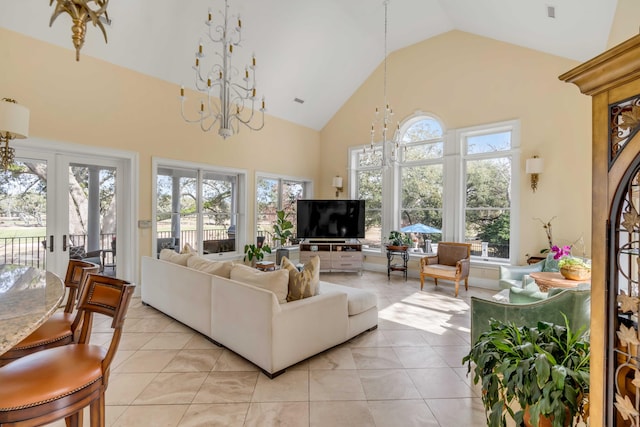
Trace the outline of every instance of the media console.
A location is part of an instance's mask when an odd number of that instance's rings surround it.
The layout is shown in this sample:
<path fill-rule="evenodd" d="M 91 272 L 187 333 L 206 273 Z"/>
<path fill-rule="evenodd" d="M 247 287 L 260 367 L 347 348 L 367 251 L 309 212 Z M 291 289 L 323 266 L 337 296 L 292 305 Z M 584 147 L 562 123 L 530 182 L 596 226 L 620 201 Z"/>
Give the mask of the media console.
<path fill-rule="evenodd" d="M 317 255 L 320 259 L 320 272 L 349 271 L 362 272 L 363 266 L 363 261 L 362 244 L 356 239 L 341 240 L 339 239 L 307 239 L 299 244 L 299 259 L 301 263 L 306 263 L 312 257 Z"/>

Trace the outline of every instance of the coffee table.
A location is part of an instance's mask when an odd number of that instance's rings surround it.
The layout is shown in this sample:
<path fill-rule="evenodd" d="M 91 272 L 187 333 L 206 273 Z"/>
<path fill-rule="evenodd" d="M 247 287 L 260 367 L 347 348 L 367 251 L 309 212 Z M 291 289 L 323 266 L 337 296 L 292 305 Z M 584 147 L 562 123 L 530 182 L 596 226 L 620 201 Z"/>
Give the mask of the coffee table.
<path fill-rule="evenodd" d="M 547 292 L 551 288 L 557 288 L 570 289 L 577 288 L 578 285 L 582 283 L 590 283 L 590 279 L 578 281 L 565 279 L 559 272 L 534 272 L 529 274 L 531 276 L 539 287 L 542 292 Z"/>

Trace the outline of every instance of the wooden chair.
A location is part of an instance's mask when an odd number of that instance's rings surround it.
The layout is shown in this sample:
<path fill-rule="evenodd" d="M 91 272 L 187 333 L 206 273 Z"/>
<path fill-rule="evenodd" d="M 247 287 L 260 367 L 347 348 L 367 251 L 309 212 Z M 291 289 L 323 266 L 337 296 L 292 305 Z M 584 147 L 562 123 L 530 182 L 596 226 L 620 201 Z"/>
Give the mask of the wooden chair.
<path fill-rule="evenodd" d="M 105 426 L 105 392 L 107 387 L 111 363 L 116 353 L 120 340 L 126 312 L 135 286 L 123 280 L 90 273 L 85 282 L 78 305 L 78 314 L 74 322 L 82 323 L 77 343 L 45 350 L 20 358 L 0 368 L 0 426 L 33 426 L 45 424 L 64 418 L 68 426 L 77 427 L 82 425 L 82 412 L 84 407 L 90 406 L 91 426 Z M 109 348 L 88 344 L 94 312 L 105 315 L 113 318 L 111 326 L 114 330 Z"/>
<path fill-rule="evenodd" d="M 464 279 L 465 290 L 468 290 L 468 278 L 470 267 L 470 258 L 471 244 L 466 243 L 446 242 L 440 242 L 438 245 L 437 254 L 433 256 L 426 256 L 420 259 L 420 271 L 421 291 L 423 288 L 425 277 L 433 277 L 436 287 L 439 279 L 452 280 L 455 284 L 455 296 L 458 297 L 459 286 L 459 282 Z"/>
<path fill-rule="evenodd" d="M 68 289 L 68 295 L 64 311 L 59 313 L 55 313 L 34 331 L 11 349 L 0 356 L 0 366 L 3 366 L 12 361 L 32 353 L 46 349 L 69 344 L 73 341 L 75 329 L 72 328 L 74 321 L 73 311 L 82 282 L 90 273 L 97 273 L 100 266 L 89 262 L 71 259 L 69 262 L 64 282 L 65 285 Z"/>

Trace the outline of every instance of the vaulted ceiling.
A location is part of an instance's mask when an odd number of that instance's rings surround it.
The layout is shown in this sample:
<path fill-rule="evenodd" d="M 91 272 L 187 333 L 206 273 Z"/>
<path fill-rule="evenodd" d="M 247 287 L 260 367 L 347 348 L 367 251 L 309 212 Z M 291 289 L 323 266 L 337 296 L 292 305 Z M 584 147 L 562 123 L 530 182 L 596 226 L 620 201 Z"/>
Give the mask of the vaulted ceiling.
<path fill-rule="evenodd" d="M 229 0 L 230 14 L 241 14 L 244 42 L 234 53 L 234 63 L 243 67 L 254 52 L 257 59 L 258 94 L 266 96 L 268 112 L 273 115 L 317 130 L 321 129 L 382 61 L 384 56 L 384 8 L 382 0 Z M 617 0 L 392 0 L 388 7 L 388 53 L 454 29 L 476 34 L 583 62 L 605 50 L 617 4 Z M 112 24 L 107 27 L 108 44 L 105 43 L 99 30 L 89 25 L 86 43 L 81 52 L 81 58 L 91 56 L 176 84 L 176 99 L 179 85 L 194 87 L 192 65 L 199 40 L 206 34 L 205 22 L 209 7 L 214 13 L 214 21 L 221 18 L 217 11 L 224 9 L 224 0 L 111 0 L 108 9 Z M 71 22 L 68 16 L 60 16 L 50 28 L 49 21 L 53 9 L 43 0 L 3 0 L 0 4 L 0 26 L 69 49 L 69 61 L 75 60 L 71 42 Z M 549 7 L 553 7 L 554 17 L 549 17 Z M 303 105 L 294 101 L 294 97 L 304 100 Z"/>

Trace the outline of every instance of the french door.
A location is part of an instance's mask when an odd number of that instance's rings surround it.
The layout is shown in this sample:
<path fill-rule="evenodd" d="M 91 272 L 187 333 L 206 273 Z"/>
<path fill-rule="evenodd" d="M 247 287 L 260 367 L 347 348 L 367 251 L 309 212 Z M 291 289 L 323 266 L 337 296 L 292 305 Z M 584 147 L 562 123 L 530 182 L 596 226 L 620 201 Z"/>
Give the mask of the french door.
<path fill-rule="evenodd" d="M 31 265 L 51 271 L 63 277 L 70 257 L 80 258 L 101 264 L 104 274 L 131 279 L 133 266 L 127 261 L 132 258 L 132 229 L 131 220 L 120 220 L 131 217 L 124 208 L 129 200 L 130 189 L 125 189 L 124 181 L 131 176 L 131 163 L 125 159 L 101 155 L 69 153 L 63 150 L 32 149 L 27 147 L 16 147 L 16 161 L 12 169 L 0 171 L 0 263 L 10 263 Z"/>

